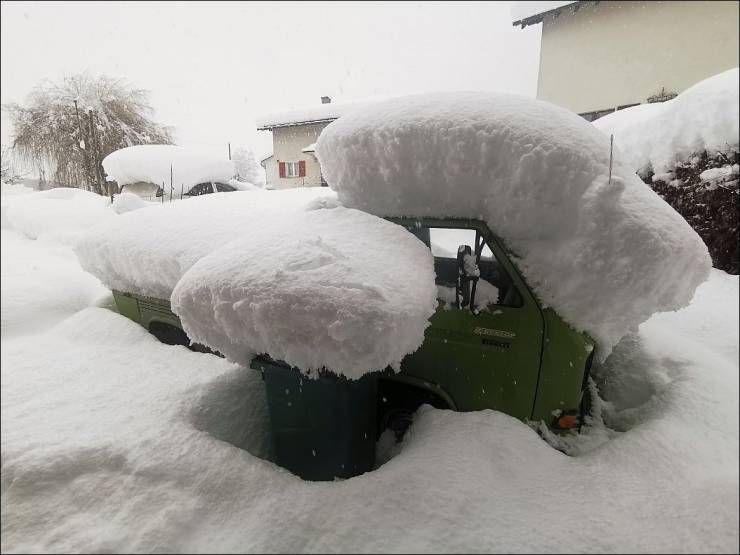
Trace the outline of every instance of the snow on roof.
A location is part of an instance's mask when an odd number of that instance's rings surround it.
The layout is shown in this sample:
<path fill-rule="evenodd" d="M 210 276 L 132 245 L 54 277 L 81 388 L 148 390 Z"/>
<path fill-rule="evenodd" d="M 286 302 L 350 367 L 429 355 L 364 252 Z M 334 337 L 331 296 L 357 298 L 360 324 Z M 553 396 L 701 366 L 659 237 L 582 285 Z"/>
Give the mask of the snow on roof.
<path fill-rule="evenodd" d="M 349 112 L 366 104 L 365 102 L 350 102 L 346 103 L 330 103 L 289 111 L 268 114 L 256 120 L 257 130 L 266 130 L 278 127 L 332 121 Z"/>
<path fill-rule="evenodd" d="M 390 365 L 398 366 L 405 355 L 416 350 L 424 341 L 424 331 L 437 306 L 432 255 L 428 248 L 402 227 L 362 212 L 341 207 L 294 212 L 266 223 L 246 222 L 244 237 L 232 242 L 199 260 L 182 277 L 172 293 L 172 306 L 191 340 L 207 345 L 242 365 L 248 365 L 255 354 L 266 353 L 306 372 L 327 368 L 351 379 L 357 379 L 367 372 L 382 370 Z"/>
<path fill-rule="evenodd" d="M 708 78 L 694 85 L 674 98 L 663 103 L 645 104 L 618 111 L 594 121 L 593 125 L 608 135 L 614 134 L 615 148 L 620 150 L 630 167 L 635 171 L 642 171 L 651 167 L 656 174 L 670 171 L 680 162 L 687 162 L 692 155 L 708 150 L 710 154 L 717 152 L 737 151 L 740 142 L 738 106 L 740 102 L 738 83 L 740 75 L 737 67 Z"/>
<path fill-rule="evenodd" d="M 182 276 L 195 262 L 234 239 L 242 236 L 250 229 L 260 229 L 280 214 L 292 214 L 318 198 L 335 196 L 328 188 L 315 187 L 273 191 L 261 190 L 232 192 L 199 196 L 185 202 L 164 203 L 155 209 L 138 210 L 125 214 L 89 231 L 81 237 L 75 248 L 83 268 L 99 278 L 105 285 L 113 289 L 167 299 Z"/>
<path fill-rule="evenodd" d="M 600 358 L 606 357 L 619 339 L 655 312 L 679 309 L 690 301 L 697 286 L 706 279 L 711 266 L 707 248 L 683 218 L 653 193 L 617 155 L 609 183 L 610 139 L 574 113 L 545 102 L 522 97 L 491 93 L 439 93 L 381 102 L 346 115 L 325 128 L 317 142 L 317 155 L 326 179 L 344 205 L 384 216 L 427 216 L 483 219 L 513 251 L 517 265 L 544 304 L 553 307 L 576 329 L 586 331 L 597 341 Z"/>
<path fill-rule="evenodd" d="M 139 182 L 149 182 L 160 186 L 164 184 L 166 189 L 170 187 L 172 167 L 172 182 L 175 191 L 179 191 L 182 186 L 184 193 L 198 183 L 213 181 L 226 183 L 234 176 L 234 166 L 232 161 L 202 149 L 169 145 L 138 145 L 117 150 L 105 157 L 102 163 L 108 177 L 117 181 L 119 186 Z"/>
<path fill-rule="evenodd" d="M 314 142 L 307 146 L 302 149 L 302 152 L 307 153 L 311 153 L 315 152 L 316 143 Z"/>
<path fill-rule="evenodd" d="M 545 14 L 551 11 L 556 10 L 565 6 L 578 3 L 571 1 L 520 1 L 510 3 L 510 9 L 513 25 L 521 25 L 523 27 L 541 22 Z"/>

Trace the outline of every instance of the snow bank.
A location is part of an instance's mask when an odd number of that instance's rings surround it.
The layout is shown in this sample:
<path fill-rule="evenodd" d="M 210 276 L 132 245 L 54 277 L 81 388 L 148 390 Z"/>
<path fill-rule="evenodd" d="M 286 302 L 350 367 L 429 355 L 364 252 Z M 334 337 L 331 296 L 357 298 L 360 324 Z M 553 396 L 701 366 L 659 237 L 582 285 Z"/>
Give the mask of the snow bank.
<path fill-rule="evenodd" d="M 391 365 L 399 367 L 402 358 L 417 349 L 424 341 L 424 330 L 436 307 L 433 260 L 428 248 L 402 227 L 362 212 L 338 207 L 299 213 L 277 220 L 265 227 L 249 227 L 246 236 L 204 257 L 185 273 L 172 293 L 172 305 L 191 340 L 213 347 L 231 360 L 248 365 L 254 354 L 265 353 L 309 373 L 324 367 L 353 379 Z"/>
<path fill-rule="evenodd" d="M 32 188 L 19 184 L 2 183 L 0 186 L 0 228 L 4 229 L 12 227 L 11 226 L 7 218 L 7 211 L 9 206 L 21 195 L 26 195 L 35 192 Z"/>
<path fill-rule="evenodd" d="M 267 225 L 276 217 L 302 210 L 315 199 L 335 195 L 330 189 L 317 187 L 275 191 L 244 191 L 200 196 L 184 202 L 165 203 L 154 209 L 138 210 L 124 214 L 89 230 L 77 242 L 75 249 L 83 268 L 97 277 L 110 288 L 140 293 L 168 300 L 177 282 L 188 269 L 201 258 L 237 238 L 246 236 Z"/>
<path fill-rule="evenodd" d="M 1 260 L 0 295 L 1 333 L 3 338 L 14 337 L 27 333 L 44 331 L 80 310 L 102 301 L 108 297 L 109 291 L 93 276 L 81 269 L 74 254 L 69 246 L 31 240 L 15 231 L 3 229 L 1 237 L 0 256 Z"/>
<path fill-rule="evenodd" d="M 609 184 L 609 139 L 585 120 L 564 109 L 527 98 L 491 93 L 439 93 L 386 101 L 348 114 L 326 127 L 317 143 L 317 153 L 326 179 L 343 205 L 384 216 L 424 216 L 477 218 L 487 222 L 517 256 L 518 266 L 544 304 L 554 307 L 573 327 L 588 332 L 597 341 L 599 356 L 604 358 L 623 335 L 658 311 L 674 310 L 689 303 L 697 286 L 707 278 L 711 263 L 705 245 L 687 223 L 616 158 Z"/>
<path fill-rule="evenodd" d="M 148 202 L 144 200 L 139 196 L 133 193 L 124 193 L 117 194 L 113 199 L 112 208 L 115 213 L 120 214 L 149 206 L 156 205 L 156 203 Z"/>
<path fill-rule="evenodd" d="M 102 162 L 106 175 L 117 182 L 119 186 L 141 182 L 153 183 L 160 186 L 164 184 L 165 191 L 169 191 L 171 180 L 175 191 L 179 192 L 182 187 L 184 193 L 198 183 L 214 181 L 226 183 L 234 176 L 234 165 L 232 161 L 227 160 L 201 149 L 167 145 L 138 145 L 117 150 L 105 157 Z"/>
<path fill-rule="evenodd" d="M 739 104 L 738 83 L 740 76 L 737 67 L 699 82 L 674 98 L 663 103 L 645 104 L 618 111 L 594 121 L 593 125 L 608 135 L 613 134 L 616 149 L 620 151 L 628 166 L 635 171 L 642 172 L 650 166 L 656 174 L 670 172 L 678 163 L 688 161 L 692 155 L 706 150 L 711 155 L 717 152 L 739 151 Z"/>
<path fill-rule="evenodd" d="M 230 179 L 227 183 L 236 189 L 242 191 L 259 190 L 263 188 L 249 182 L 237 180 L 238 179 Z"/>
<path fill-rule="evenodd" d="M 115 214 L 110 208 L 110 199 L 81 189 L 71 188 L 56 188 L 45 191 L 13 197 L 5 212 L 6 227 L 14 229 L 31 239 L 50 238 L 64 242 L 73 242 L 77 234 L 98 223 L 114 218 Z"/>

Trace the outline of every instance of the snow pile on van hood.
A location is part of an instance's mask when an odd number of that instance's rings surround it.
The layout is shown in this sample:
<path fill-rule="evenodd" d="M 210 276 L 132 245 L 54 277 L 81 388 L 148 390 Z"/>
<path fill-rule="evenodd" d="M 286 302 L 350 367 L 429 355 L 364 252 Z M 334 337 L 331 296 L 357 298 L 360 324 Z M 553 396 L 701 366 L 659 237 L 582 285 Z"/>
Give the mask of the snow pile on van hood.
<path fill-rule="evenodd" d="M 433 261 L 430 250 L 403 227 L 359 211 L 337 207 L 297 213 L 287 218 L 278 218 L 268 226 L 250 229 L 248 234 L 198 261 L 180 280 L 171 297 L 173 311 L 178 314 L 190 339 L 214 348 L 231 360 L 247 366 L 255 353 L 266 353 L 308 373 L 325 367 L 352 380 L 392 364 L 398 368 L 403 357 L 417 349 L 424 341 L 424 330 L 436 307 Z"/>
<path fill-rule="evenodd" d="M 717 152 L 737 151 L 740 140 L 740 127 L 738 82 L 740 78 L 738 68 L 734 68 L 709 78 L 696 84 L 672 99 L 662 103 L 640 105 L 613 113 L 596 120 L 593 125 L 608 135 L 613 134 L 616 149 L 620 150 L 629 167 L 642 173 L 650 167 L 657 174 L 671 171 L 678 163 L 688 161 L 691 155 L 706 151 L 711 155 Z"/>
<path fill-rule="evenodd" d="M 119 186 L 139 182 L 147 182 L 162 186 L 168 191 L 171 184 L 176 192 L 186 192 L 198 183 L 214 181 L 226 183 L 234 176 L 234 165 L 232 161 L 216 156 L 211 153 L 194 148 L 169 145 L 137 145 L 118 150 L 105 157 L 101 163 L 109 179 L 115 180 Z"/>
<path fill-rule="evenodd" d="M 278 191 L 244 191 L 205 195 L 181 202 L 167 203 L 125 213 L 87 231 L 76 243 L 75 250 L 84 269 L 97 277 L 108 287 L 122 291 L 135 292 L 167 300 L 183 274 L 199 259 L 235 239 L 252 235 L 278 217 L 286 217 L 325 197 L 334 198 L 334 193 L 328 189 L 319 187 Z"/>
<path fill-rule="evenodd" d="M 318 139 L 316 152 L 326 179 L 344 205 L 386 216 L 453 216 L 485 220 L 516 254 L 518 266 L 543 302 L 557 310 L 574 328 L 587 331 L 597 342 L 599 356 L 604 359 L 623 335 L 656 312 L 677 309 L 689 303 L 697 286 L 706 279 L 711 266 L 706 247 L 687 222 L 649 189 L 617 155 L 609 183 L 609 138 L 577 115 L 551 104 L 522 97 L 490 93 L 436 93 L 386 101 L 348 114 L 327 126 Z"/>

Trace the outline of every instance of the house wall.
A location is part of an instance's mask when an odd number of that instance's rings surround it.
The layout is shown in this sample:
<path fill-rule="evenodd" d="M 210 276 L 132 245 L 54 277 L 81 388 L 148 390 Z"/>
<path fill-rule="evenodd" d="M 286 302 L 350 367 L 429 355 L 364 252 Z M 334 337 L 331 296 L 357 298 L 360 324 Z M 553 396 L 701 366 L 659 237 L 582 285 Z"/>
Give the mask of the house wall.
<path fill-rule="evenodd" d="M 315 123 L 310 124 L 273 128 L 273 156 L 266 161 L 265 166 L 266 172 L 267 186 L 278 189 L 306 186 L 321 186 L 321 172 L 319 164 L 315 156 L 311 153 L 303 153 L 302 149 L 317 141 L 319 134 L 328 123 Z M 306 161 L 306 177 L 284 178 L 279 177 L 278 162 L 297 162 Z"/>
<path fill-rule="evenodd" d="M 575 14 L 567 8 L 556 17 L 552 14 L 546 17 L 543 24 L 537 97 L 565 107 L 577 113 L 588 112 L 630 104 L 641 103 L 664 87 L 667 92 L 679 93 L 697 82 L 738 65 L 738 1 L 705 1 L 631 2 L 602 1 L 598 3 L 585 2 Z"/>
<path fill-rule="evenodd" d="M 267 159 L 262 161 L 263 166 L 265 170 L 265 175 L 266 181 L 265 188 L 275 188 L 279 178 L 278 166 L 273 155 Z"/>

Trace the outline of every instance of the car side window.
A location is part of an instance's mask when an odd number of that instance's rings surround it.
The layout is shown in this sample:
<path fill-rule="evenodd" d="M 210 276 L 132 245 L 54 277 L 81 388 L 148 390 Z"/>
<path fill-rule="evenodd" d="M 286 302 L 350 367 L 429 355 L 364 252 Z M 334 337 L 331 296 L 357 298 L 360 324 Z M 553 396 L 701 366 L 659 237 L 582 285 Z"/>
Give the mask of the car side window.
<path fill-rule="evenodd" d="M 221 183 L 215 183 L 216 188 L 218 192 L 231 192 L 236 190 L 235 188 L 229 185 Z"/>
<path fill-rule="evenodd" d="M 209 182 L 205 183 L 201 183 L 194 186 L 187 194 L 189 196 L 198 196 L 211 193 L 213 192 L 212 184 Z"/>
<path fill-rule="evenodd" d="M 429 228 L 428 243 L 434 256 L 434 261 L 438 298 L 448 306 L 456 306 L 467 307 L 471 296 L 477 310 L 489 309 L 494 306 L 521 306 L 522 298 L 502 264 L 497 260 L 493 252 L 480 233 L 473 229 L 455 228 Z"/>

